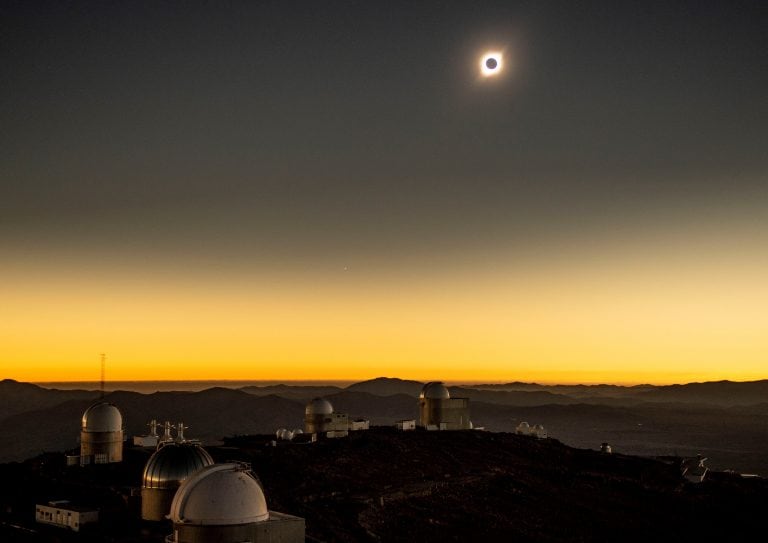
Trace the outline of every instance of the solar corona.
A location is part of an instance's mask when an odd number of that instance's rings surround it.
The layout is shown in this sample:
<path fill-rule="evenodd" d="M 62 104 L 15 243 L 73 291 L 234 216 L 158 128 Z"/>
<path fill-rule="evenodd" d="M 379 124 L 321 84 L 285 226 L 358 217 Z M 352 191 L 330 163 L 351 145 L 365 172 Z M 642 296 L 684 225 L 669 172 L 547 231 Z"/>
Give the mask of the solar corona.
<path fill-rule="evenodd" d="M 480 68 L 481 74 L 485 77 L 492 77 L 498 75 L 503 70 L 503 56 L 501 52 L 487 52 L 482 57 L 480 63 Z"/>

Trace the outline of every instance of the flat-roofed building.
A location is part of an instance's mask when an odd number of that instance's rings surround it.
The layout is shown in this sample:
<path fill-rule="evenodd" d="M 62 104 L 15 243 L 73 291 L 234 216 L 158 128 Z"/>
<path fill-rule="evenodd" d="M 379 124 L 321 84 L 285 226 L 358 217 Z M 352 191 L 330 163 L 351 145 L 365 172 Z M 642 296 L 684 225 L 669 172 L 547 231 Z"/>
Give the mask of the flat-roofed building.
<path fill-rule="evenodd" d="M 97 509 L 88 507 L 84 507 L 76 505 L 67 500 L 60 500 L 56 501 L 51 501 L 46 504 L 36 504 L 35 518 L 37 523 L 47 524 L 71 530 L 75 532 L 79 532 L 82 526 L 93 523 L 97 523 L 99 519 L 99 513 Z"/>

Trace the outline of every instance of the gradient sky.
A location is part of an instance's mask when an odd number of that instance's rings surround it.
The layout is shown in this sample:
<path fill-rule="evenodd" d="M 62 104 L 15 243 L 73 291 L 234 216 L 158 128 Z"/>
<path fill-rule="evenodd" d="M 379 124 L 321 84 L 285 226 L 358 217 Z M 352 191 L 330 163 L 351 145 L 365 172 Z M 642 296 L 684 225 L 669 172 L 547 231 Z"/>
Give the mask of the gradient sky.
<path fill-rule="evenodd" d="M 35 381 L 99 379 L 99 353 L 106 351 L 113 379 L 362 379 L 379 375 L 468 381 L 651 382 L 768 378 L 768 10 L 763 2 L 278 2 L 211 3 L 105 2 L 86 4 L 5 1 L 0 8 L 0 376 Z M 494 80 L 480 79 L 476 62 L 486 50 L 504 50 L 506 72 Z"/>

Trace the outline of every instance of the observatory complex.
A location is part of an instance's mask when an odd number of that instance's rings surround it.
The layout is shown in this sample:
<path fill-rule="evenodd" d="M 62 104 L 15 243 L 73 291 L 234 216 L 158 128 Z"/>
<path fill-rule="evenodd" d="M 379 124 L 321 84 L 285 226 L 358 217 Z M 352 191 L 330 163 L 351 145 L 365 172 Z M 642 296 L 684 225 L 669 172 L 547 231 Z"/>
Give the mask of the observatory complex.
<path fill-rule="evenodd" d="M 465 430 L 473 428 L 470 419 L 469 398 L 451 398 L 449 391 L 442 382 L 428 382 L 423 387 L 418 400 L 420 426 L 428 430 Z"/>
<path fill-rule="evenodd" d="M 169 543 L 243 543 L 303 543 L 305 539 L 305 521 L 301 518 L 268 510 L 266 500 L 261 486 L 245 463 L 225 463 L 206 466 L 185 479 L 174 496 L 171 506 L 170 518 L 173 523 L 173 533 L 165 540 Z"/>
<path fill-rule="evenodd" d="M 123 422 L 121 413 L 115 405 L 103 401 L 90 406 L 83 414 L 81 423 L 80 448 L 80 464 L 85 465 L 93 463 L 98 464 L 121 462 L 123 457 Z"/>

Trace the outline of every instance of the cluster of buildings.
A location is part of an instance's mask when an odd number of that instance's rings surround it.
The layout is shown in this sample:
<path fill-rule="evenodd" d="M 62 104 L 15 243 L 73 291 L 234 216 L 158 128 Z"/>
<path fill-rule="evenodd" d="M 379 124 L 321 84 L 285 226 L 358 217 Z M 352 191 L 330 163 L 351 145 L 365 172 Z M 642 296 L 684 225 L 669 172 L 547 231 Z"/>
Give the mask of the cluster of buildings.
<path fill-rule="evenodd" d="M 136 437 L 133 442 L 140 446 L 156 446 L 155 450 L 145 465 L 141 484 L 141 518 L 146 521 L 171 521 L 174 530 L 165 539 L 166 543 L 203 543 L 216 541 L 222 543 L 305 543 L 305 522 L 302 518 L 269 510 L 262 487 L 248 464 L 240 462 L 215 463 L 213 459 L 197 440 L 187 440 L 184 436 L 184 423 L 174 426 L 169 422 L 165 423 L 163 436 L 157 435 L 158 424 L 153 420 L 150 424 L 150 435 Z M 67 456 L 67 465 L 109 464 L 123 461 L 123 419 L 118 407 L 106 402 L 99 402 L 86 409 L 81 421 L 80 454 Z M 63 500 L 36 505 L 36 521 L 78 531 L 84 526 L 99 521 L 98 510 L 79 506 Z"/>
<path fill-rule="evenodd" d="M 469 398 L 451 398 L 449 391 L 442 382 L 429 382 L 423 387 L 418 400 L 419 419 L 418 426 L 426 430 L 468 430 L 474 428 L 469 416 Z M 294 440 L 300 436 L 304 439 L 314 441 L 325 438 L 347 437 L 350 431 L 368 430 L 371 422 L 367 419 L 351 419 L 348 414 L 336 412 L 331 402 L 324 398 L 313 398 L 305 407 L 304 428 L 291 430 L 280 428 L 275 432 L 278 440 Z M 417 426 L 417 419 L 407 419 L 396 421 L 395 427 L 400 430 L 415 430 Z"/>
<path fill-rule="evenodd" d="M 470 418 L 469 398 L 451 398 L 449 391 L 442 382 L 429 382 L 423 387 L 418 400 L 418 426 L 426 430 L 468 430 L 474 428 Z M 312 435 L 314 441 L 319 437 L 333 438 L 347 436 L 349 431 L 366 430 L 370 428 L 370 421 L 365 419 L 350 420 L 348 414 L 334 412 L 333 406 L 327 399 L 315 398 L 306 405 L 305 411 L 304 432 Z M 417 419 L 404 419 L 396 422 L 395 427 L 400 430 L 415 430 L 417 426 Z"/>
<path fill-rule="evenodd" d="M 335 412 L 331 402 L 326 399 L 320 398 L 315 398 L 308 403 L 305 408 L 304 427 L 304 432 L 311 435 L 314 442 L 320 437 L 331 438 L 346 437 L 350 431 L 368 430 L 370 427 L 370 421 L 366 419 L 359 419 L 351 420 L 348 414 Z"/>
<path fill-rule="evenodd" d="M 141 485 L 141 519 L 152 522 L 171 520 L 173 531 L 166 539 L 166 543 L 194 543 L 214 541 L 225 543 L 262 543 L 266 542 L 299 543 L 305 540 L 305 519 L 269 510 L 261 485 L 248 464 L 238 462 L 216 463 L 199 441 L 184 438 L 184 423 L 173 425 L 167 420 L 162 426 L 152 419 L 149 434 L 134 437 L 133 445 L 155 449 L 145 465 Z M 67 465 L 107 464 L 123 461 L 123 419 L 119 409 L 111 403 L 100 401 L 87 409 L 81 418 L 80 454 L 67 456 Z M 417 426 L 427 430 L 472 430 L 468 398 L 452 398 L 449 391 L 442 382 L 431 382 L 424 385 L 418 400 L 418 425 L 416 419 L 398 421 L 395 426 L 401 430 L 415 430 Z M 304 429 L 279 429 L 276 433 L 277 440 L 300 440 L 313 442 L 323 439 L 346 437 L 351 432 L 370 429 L 370 421 L 366 419 L 351 419 L 347 413 L 337 413 L 328 399 L 315 398 L 305 406 Z M 98 522 L 98 510 L 79 507 L 64 500 L 36 505 L 36 519 L 40 522 L 68 528 L 78 532 L 84 524 Z M 526 432 L 541 436 L 543 426 L 530 427 L 525 422 Z"/>

